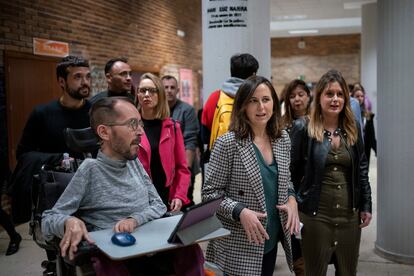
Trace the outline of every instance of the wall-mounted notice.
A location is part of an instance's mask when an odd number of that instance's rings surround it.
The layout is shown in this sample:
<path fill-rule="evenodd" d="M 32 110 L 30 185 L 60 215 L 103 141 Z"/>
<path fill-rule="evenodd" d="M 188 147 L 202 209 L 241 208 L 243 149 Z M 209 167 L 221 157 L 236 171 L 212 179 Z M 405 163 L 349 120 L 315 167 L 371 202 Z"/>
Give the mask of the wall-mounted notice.
<path fill-rule="evenodd" d="M 66 57 L 69 53 L 69 44 L 65 42 L 56 41 L 45 39 L 37 38 L 33 38 L 33 51 L 35 55 L 41 55 L 59 57 Z"/>
<path fill-rule="evenodd" d="M 246 28 L 248 23 L 247 17 L 248 5 L 247 0 L 208 0 L 207 15 L 208 29 L 229 28 L 233 28 L 238 27 Z"/>

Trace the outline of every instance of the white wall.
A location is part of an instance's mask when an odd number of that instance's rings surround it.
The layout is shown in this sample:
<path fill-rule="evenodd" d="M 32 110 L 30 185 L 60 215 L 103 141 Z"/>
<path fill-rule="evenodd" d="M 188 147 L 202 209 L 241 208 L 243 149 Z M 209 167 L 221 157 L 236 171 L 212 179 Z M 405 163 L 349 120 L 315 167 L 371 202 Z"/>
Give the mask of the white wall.
<path fill-rule="evenodd" d="M 270 4 L 269 0 L 252 1 L 242 0 L 202 0 L 203 64 L 203 101 L 205 102 L 209 95 L 215 90 L 221 87 L 221 85 L 230 75 L 230 60 L 231 56 L 237 53 L 251 53 L 259 62 L 259 70 L 257 74 L 270 78 L 271 74 L 270 55 Z M 245 24 L 245 27 L 232 27 L 210 28 L 208 26 L 219 25 L 219 23 L 210 23 L 218 18 L 212 18 L 212 14 L 221 15 L 227 15 L 230 13 L 234 15 L 230 17 L 220 17 L 225 20 L 229 19 L 233 20 L 235 18 L 243 21 L 235 24 Z M 234 11 L 220 12 L 219 7 L 246 7 L 248 11 Z M 207 12 L 211 8 L 216 8 L 216 12 Z M 234 14 L 240 15 L 235 17 Z"/>

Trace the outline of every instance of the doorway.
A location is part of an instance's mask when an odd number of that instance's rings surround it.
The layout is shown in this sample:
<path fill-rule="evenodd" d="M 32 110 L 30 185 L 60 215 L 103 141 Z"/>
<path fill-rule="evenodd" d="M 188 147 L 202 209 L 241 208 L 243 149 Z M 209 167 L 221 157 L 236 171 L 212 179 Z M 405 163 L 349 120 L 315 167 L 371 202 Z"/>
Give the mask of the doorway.
<path fill-rule="evenodd" d="M 5 51 L 5 75 L 7 110 L 8 146 L 9 161 L 10 167 L 13 170 L 16 164 L 16 149 L 22 134 L 23 129 L 30 114 L 34 107 L 39 104 L 46 103 L 61 96 L 61 91 L 56 79 L 56 65 L 60 59 L 40 56 L 36 56 L 32 54 L 8 51 Z"/>

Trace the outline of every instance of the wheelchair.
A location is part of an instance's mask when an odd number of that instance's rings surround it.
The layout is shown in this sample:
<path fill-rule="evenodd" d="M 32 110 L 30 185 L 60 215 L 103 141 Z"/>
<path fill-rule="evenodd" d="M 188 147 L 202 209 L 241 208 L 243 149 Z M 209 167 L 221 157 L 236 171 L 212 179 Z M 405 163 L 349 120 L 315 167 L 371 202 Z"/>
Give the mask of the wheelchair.
<path fill-rule="evenodd" d="M 70 261 L 67 257 L 63 258 L 60 254 L 59 240 L 57 238 L 51 241 L 46 241 L 43 236 L 41 229 L 42 212 L 53 207 L 67 186 L 75 173 L 64 171 L 58 167 L 43 166 L 36 179 L 35 183 L 37 183 L 33 189 L 32 199 L 33 201 L 32 218 L 30 222 L 30 232 L 34 240 L 41 248 L 52 251 L 56 254 L 56 260 L 42 262 L 42 267 L 47 268 L 43 275 L 47 276 L 95 275 L 90 258 L 100 253 L 99 249 L 94 245 L 89 244 L 83 240 L 79 245 L 73 261 Z M 77 130 L 69 129 L 65 129 L 65 140 L 68 147 L 72 150 L 83 154 L 85 158 L 90 157 L 95 157 L 94 153 L 98 151 L 99 145 L 96 137 L 90 128 Z M 74 168 L 78 168 L 83 160 L 76 160 Z M 171 275 L 168 266 L 166 270 L 162 275 Z M 164 217 L 175 215 L 174 213 L 167 212 Z M 159 275 L 157 271 L 155 272 L 150 275 Z M 158 265 L 153 268 L 160 268 Z"/>
<path fill-rule="evenodd" d="M 81 242 L 78 247 L 78 251 L 73 262 L 68 259 L 60 256 L 59 240 L 46 241 L 43 236 L 41 229 L 41 220 L 43 211 L 52 208 L 69 183 L 75 172 L 68 172 L 59 167 L 53 167 L 44 165 L 41 169 L 38 175 L 34 176 L 34 186 L 32 190 L 32 216 L 29 225 L 32 237 L 36 244 L 47 251 L 56 253 L 56 260 L 51 261 L 47 260 L 42 262 L 42 267 L 45 268 L 44 276 L 95 275 L 89 259 L 99 251 L 95 245 L 90 245 L 85 242 Z M 91 157 L 96 153 L 99 148 L 98 140 L 90 127 L 83 129 L 65 129 L 64 133 L 66 145 L 73 151 L 83 154 L 84 158 Z M 74 165 L 75 171 L 83 160 L 75 160 Z"/>

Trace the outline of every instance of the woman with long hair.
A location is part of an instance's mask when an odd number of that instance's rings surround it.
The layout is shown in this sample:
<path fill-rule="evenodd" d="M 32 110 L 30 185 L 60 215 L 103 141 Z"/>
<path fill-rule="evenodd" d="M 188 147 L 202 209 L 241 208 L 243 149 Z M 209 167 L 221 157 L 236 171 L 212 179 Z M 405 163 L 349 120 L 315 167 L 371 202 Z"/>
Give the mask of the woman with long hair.
<path fill-rule="evenodd" d="M 158 193 L 163 201 L 171 211 L 179 211 L 182 207 L 190 202 L 187 196 L 188 187 L 190 182 L 190 172 L 187 166 L 186 158 L 185 154 L 184 141 L 179 122 L 172 120 L 169 116 L 170 114 L 165 92 L 161 80 L 153 74 L 149 73 L 145 73 L 141 77 L 137 91 L 138 97 L 138 108 L 141 114 L 144 125 L 145 134 L 142 138 L 138 154 L 139 159 L 143 165 L 145 170 L 152 179 Z"/>
<path fill-rule="evenodd" d="M 287 130 L 289 134 L 295 120 L 303 118 L 305 120 L 309 121 L 309 115 L 311 98 L 311 94 L 310 90 L 304 81 L 299 79 L 295 79 L 290 82 L 286 87 L 284 92 L 285 112 L 282 118 L 281 122 L 282 122 L 281 126 Z M 291 240 L 292 244 L 293 264 L 293 269 L 296 276 L 300 276 L 304 275 L 304 262 L 299 241 L 293 234 Z"/>
<path fill-rule="evenodd" d="M 295 79 L 289 83 L 284 92 L 285 113 L 282 117 L 282 126 L 288 130 L 292 127 L 293 120 L 304 117 L 309 115 L 309 111 L 311 99 L 311 93 L 309 89 L 304 81 L 299 79 Z"/>
<path fill-rule="evenodd" d="M 368 169 L 361 135 L 350 106 L 350 97 L 347 84 L 339 71 L 331 70 L 322 76 L 317 84 L 309 121 L 299 120 L 295 121 L 292 131 L 292 139 L 291 170 L 295 187 L 298 187 L 297 197 L 301 220 L 304 225 L 302 232 L 302 253 L 304 257 L 306 275 L 326 275 L 328 263 L 333 260 L 338 275 L 356 275 L 361 233 L 361 228 L 368 226 L 372 217 L 371 189 L 368 178 Z"/>
<path fill-rule="evenodd" d="M 355 84 L 353 89 L 351 95 L 358 100 L 361 110 L 361 116 L 363 125 L 362 126 L 363 128 L 364 138 L 365 154 L 367 158 L 368 164 L 369 166 L 371 150 L 372 148 L 377 155 L 377 148 L 375 132 L 374 121 L 373 121 L 375 114 L 371 112 L 367 109 L 365 105 L 366 95 L 364 87 L 360 84 Z"/>
<path fill-rule="evenodd" d="M 286 253 L 289 266 L 292 269 L 292 259 L 290 238 L 293 232 L 297 232 L 299 227 L 296 201 L 294 191 L 290 178 L 289 166 L 290 162 L 290 140 L 287 132 L 280 128 L 280 107 L 276 93 L 272 85 L 266 78 L 258 76 L 252 76 L 241 85 L 236 93 L 229 131 L 217 139 L 213 147 L 202 193 L 203 201 L 225 196 L 216 214 L 226 228 L 231 231 L 230 236 L 218 240 L 210 241 L 207 248 L 207 259 L 220 267 L 226 275 L 273 275 L 277 251 L 277 243 L 281 241 Z"/>

